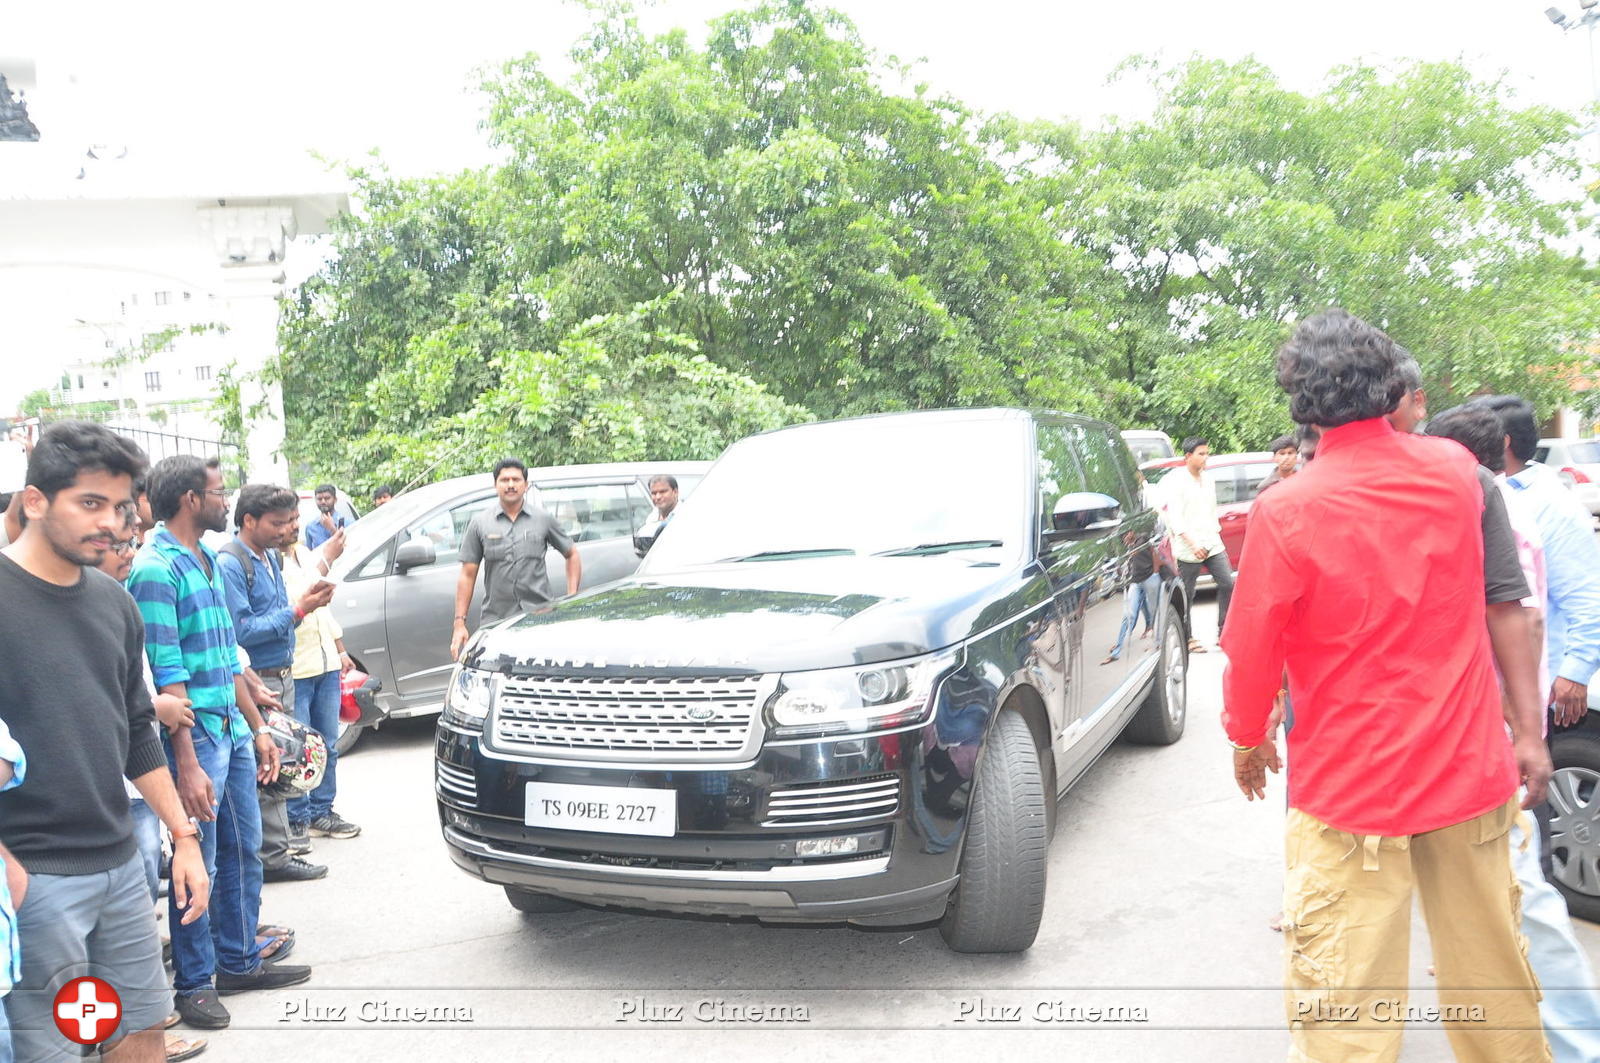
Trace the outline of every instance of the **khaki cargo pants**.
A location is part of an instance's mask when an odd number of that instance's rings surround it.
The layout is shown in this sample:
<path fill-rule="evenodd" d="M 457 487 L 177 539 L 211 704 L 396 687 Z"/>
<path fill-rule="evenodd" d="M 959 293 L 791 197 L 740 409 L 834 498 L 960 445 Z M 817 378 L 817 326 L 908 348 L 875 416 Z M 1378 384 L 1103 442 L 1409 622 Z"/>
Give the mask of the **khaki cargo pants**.
<path fill-rule="evenodd" d="M 1423 834 L 1393 837 L 1351 835 L 1292 808 L 1287 819 L 1284 924 L 1286 951 L 1286 1002 L 1292 1037 L 1290 1063 L 1388 1063 L 1398 1059 L 1406 1017 L 1442 1020 L 1457 1060 L 1478 1063 L 1543 1063 L 1552 1059 L 1540 1023 L 1538 984 L 1525 956 L 1526 942 L 1520 931 L 1520 892 L 1510 864 L 1507 833 L 1519 810 L 1514 799 L 1502 807 L 1463 823 Z M 1438 1016 L 1408 1004 L 1409 939 L 1413 888 L 1420 893 L 1438 975 Z"/>

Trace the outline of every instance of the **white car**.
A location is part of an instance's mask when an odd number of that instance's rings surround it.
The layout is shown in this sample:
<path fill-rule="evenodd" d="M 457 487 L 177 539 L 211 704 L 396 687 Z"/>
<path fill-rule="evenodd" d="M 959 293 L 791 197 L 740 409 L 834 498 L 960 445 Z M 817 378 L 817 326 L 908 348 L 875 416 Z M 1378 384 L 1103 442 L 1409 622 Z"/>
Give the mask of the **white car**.
<path fill-rule="evenodd" d="M 1535 460 L 1550 467 L 1557 472 L 1563 482 L 1572 489 L 1591 514 L 1600 515 L 1600 439 L 1540 439 L 1535 454 Z"/>
<path fill-rule="evenodd" d="M 1136 465 L 1142 466 L 1149 462 L 1175 457 L 1176 453 L 1172 440 L 1165 432 L 1154 430 L 1123 430 L 1121 436 L 1133 454 Z"/>

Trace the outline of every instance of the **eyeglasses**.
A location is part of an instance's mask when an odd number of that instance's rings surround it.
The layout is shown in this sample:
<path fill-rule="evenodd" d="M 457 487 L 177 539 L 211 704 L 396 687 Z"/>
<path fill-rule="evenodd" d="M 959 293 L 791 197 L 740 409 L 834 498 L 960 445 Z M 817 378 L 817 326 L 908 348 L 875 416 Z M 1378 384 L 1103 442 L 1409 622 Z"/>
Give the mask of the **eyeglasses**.
<path fill-rule="evenodd" d="M 135 552 L 139 544 L 137 539 L 130 539 L 114 541 L 111 545 L 111 550 L 119 554 Z"/>
<path fill-rule="evenodd" d="M 215 495 L 219 497 L 226 498 L 227 493 L 225 489 L 204 489 L 194 493 L 202 495 Z"/>

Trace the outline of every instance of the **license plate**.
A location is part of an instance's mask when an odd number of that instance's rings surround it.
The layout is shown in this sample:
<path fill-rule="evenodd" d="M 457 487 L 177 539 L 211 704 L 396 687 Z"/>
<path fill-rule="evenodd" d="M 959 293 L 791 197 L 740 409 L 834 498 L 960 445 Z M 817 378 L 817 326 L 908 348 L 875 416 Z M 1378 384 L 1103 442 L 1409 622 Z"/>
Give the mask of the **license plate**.
<path fill-rule="evenodd" d="M 676 832 L 676 794 L 675 790 L 546 783 L 527 783 L 525 797 L 525 822 L 527 826 L 584 831 L 670 837 Z"/>

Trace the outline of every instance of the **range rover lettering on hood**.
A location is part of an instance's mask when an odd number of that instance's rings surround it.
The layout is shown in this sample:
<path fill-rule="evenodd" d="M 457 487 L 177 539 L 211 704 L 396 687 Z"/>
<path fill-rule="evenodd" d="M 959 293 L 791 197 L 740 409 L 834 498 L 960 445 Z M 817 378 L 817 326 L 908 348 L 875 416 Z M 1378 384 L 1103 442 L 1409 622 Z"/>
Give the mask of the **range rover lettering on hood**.
<path fill-rule="evenodd" d="M 624 660 L 612 660 L 602 656 L 534 656 L 517 658 L 515 664 L 522 668 L 550 668 L 603 669 L 615 666 L 656 669 L 702 667 L 725 668 L 751 667 L 751 658 L 747 653 L 686 655 L 634 653 Z"/>

